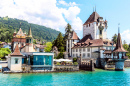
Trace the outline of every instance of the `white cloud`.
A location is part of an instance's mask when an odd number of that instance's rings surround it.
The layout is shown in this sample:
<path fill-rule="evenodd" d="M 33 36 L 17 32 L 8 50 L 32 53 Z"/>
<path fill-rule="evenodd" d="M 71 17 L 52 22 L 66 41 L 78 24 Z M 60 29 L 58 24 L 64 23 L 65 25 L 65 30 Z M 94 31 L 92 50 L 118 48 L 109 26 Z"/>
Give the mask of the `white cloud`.
<path fill-rule="evenodd" d="M 72 6 L 74 7 L 69 7 L 69 9 L 68 10 L 64 9 L 62 10 L 64 15 L 65 15 L 65 18 L 70 22 L 71 22 L 72 27 L 74 30 L 78 30 L 81 31 L 82 29 L 82 20 L 78 17 L 77 16 L 80 12 L 80 8 L 76 7 L 78 6 Z"/>
<path fill-rule="evenodd" d="M 121 33 L 122 42 L 123 41 L 125 40 L 127 43 L 130 43 L 130 30 L 128 29 L 124 31 Z"/>
<path fill-rule="evenodd" d="M 3 16 L 8 16 L 12 18 L 16 18 L 24 20 L 27 20 L 28 22 L 37 24 L 52 28 L 58 30 L 62 31 L 66 25 L 67 23 L 68 20 L 72 26 L 74 30 L 81 30 L 82 28 L 82 21 L 78 16 L 79 12 L 80 14 L 80 9 L 75 2 L 71 2 L 67 3 L 65 1 L 61 0 L 58 2 L 55 0 L 1 0 L 0 7 L 0 16 L 5 17 Z M 68 10 L 67 8 L 59 8 L 57 7 L 57 3 L 68 6 Z M 64 17 L 63 15 L 65 15 L 65 19 Z"/>
<path fill-rule="evenodd" d="M 74 6 L 79 5 L 74 2 L 71 2 L 67 3 L 63 0 L 59 0 L 59 4 L 61 4 L 67 6 Z"/>

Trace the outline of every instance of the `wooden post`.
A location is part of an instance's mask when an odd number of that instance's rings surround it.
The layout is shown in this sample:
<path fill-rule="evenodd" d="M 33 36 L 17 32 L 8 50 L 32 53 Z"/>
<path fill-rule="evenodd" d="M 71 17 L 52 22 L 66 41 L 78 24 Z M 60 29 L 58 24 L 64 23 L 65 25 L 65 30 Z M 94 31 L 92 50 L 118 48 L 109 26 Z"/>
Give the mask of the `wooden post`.
<path fill-rule="evenodd" d="M 91 71 L 95 71 L 94 66 L 93 60 L 90 61 Z"/>

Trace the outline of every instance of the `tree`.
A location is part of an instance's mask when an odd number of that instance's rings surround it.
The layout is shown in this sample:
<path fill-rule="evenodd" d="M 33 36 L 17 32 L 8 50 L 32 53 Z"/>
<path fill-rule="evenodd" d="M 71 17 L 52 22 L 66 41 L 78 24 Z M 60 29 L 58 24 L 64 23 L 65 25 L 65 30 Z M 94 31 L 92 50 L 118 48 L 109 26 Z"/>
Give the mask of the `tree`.
<path fill-rule="evenodd" d="M 65 33 L 64 40 L 64 48 L 66 51 L 66 40 L 68 39 L 69 33 L 73 32 L 72 31 L 72 28 L 70 24 L 68 23 L 65 29 Z"/>
<path fill-rule="evenodd" d="M 50 42 L 48 42 L 46 43 L 45 52 L 50 52 L 52 49 L 52 43 Z"/>
<path fill-rule="evenodd" d="M 117 42 L 117 34 L 113 34 L 115 35 L 112 37 L 112 41 L 114 42 L 115 45 Z"/>
<path fill-rule="evenodd" d="M 60 52 L 57 57 L 57 59 L 64 58 L 64 56 L 63 52 Z"/>
<path fill-rule="evenodd" d="M 11 53 L 10 49 L 8 48 L 0 48 L 0 58 L 2 58 L 6 56 Z"/>
<path fill-rule="evenodd" d="M 36 44 L 36 40 L 34 38 L 33 43 L 34 44 Z"/>
<path fill-rule="evenodd" d="M 58 51 L 63 52 L 64 52 L 64 42 L 63 37 L 61 33 L 59 33 L 59 34 L 56 39 L 56 40 L 53 41 L 53 48 L 55 45 L 58 49 Z"/>
<path fill-rule="evenodd" d="M 127 51 L 129 47 L 129 45 L 125 44 L 123 44 L 123 48 Z"/>
<path fill-rule="evenodd" d="M 72 28 L 70 24 L 68 23 L 65 29 L 65 33 L 64 40 L 66 40 L 67 39 L 70 32 L 72 32 Z"/>

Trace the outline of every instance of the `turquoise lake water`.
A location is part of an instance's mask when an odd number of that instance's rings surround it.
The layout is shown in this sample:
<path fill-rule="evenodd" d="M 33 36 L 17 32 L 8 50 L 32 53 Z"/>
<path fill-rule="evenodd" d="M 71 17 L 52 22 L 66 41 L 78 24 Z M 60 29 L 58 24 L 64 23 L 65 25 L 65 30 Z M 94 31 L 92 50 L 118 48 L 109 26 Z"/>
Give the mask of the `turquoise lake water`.
<path fill-rule="evenodd" d="M 48 73 L 26 74 L 4 74 L 0 73 L 0 86 L 37 86 L 35 85 L 40 86 L 130 86 L 130 68 L 126 69 L 124 70 L 126 71 L 110 71 L 100 70 L 98 69 L 94 72 L 79 72 L 63 73 Z"/>

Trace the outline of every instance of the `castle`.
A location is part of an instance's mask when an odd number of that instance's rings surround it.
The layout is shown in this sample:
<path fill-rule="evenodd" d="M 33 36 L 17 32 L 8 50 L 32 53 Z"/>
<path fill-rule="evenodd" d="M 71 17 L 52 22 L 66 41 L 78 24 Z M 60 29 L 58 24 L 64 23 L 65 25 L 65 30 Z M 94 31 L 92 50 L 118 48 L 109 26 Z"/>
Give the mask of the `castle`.
<path fill-rule="evenodd" d="M 114 43 L 108 39 L 107 38 L 107 20 L 103 20 L 103 17 L 100 17 L 100 16 L 95 10 L 86 21 L 83 25 L 83 37 L 84 38 L 80 39 L 79 38 L 75 32 L 76 31 L 73 31 L 70 33 L 66 43 L 66 50 L 68 54 L 68 57 L 80 57 L 80 53 L 82 55 L 82 59 L 95 59 L 95 62 L 97 68 L 99 65 L 99 60 L 97 59 L 102 58 L 103 58 L 103 51 L 106 50 L 113 50 L 115 47 L 116 46 L 112 44 Z"/>

